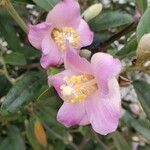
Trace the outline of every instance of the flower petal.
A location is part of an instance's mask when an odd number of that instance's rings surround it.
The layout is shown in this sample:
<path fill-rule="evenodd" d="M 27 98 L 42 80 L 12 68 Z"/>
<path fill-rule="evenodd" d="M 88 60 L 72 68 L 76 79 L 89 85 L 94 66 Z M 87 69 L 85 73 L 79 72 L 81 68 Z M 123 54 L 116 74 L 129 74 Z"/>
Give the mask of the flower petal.
<path fill-rule="evenodd" d="M 80 37 L 81 43 L 81 47 L 84 47 L 90 45 L 93 41 L 94 34 L 93 33 L 90 29 L 87 23 L 82 19 L 77 29 L 76 30 L 78 33 Z"/>
<path fill-rule="evenodd" d="M 64 82 L 63 78 L 64 80 L 64 77 L 69 77 L 75 74 L 69 70 L 64 70 L 66 71 L 63 71 L 55 75 L 51 76 L 48 77 L 49 84 L 53 86 L 54 86 L 54 87 L 61 98 L 64 99 L 62 97 L 60 88 L 61 86 Z"/>
<path fill-rule="evenodd" d="M 107 81 L 116 76 L 120 73 L 121 69 L 121 64 L 119 60 L 118 59 L 114 59 L 111 55 L 104 53 L 99 53 L 101 52 L 97 53 L 92 56 L 91 63 L 93 70 L 94 75 L 96 78 L 98 82 L 98 86 L 100 87 L 101 91 L 101 92 L 106 94 L 108 92 Z"/>
<path fill-rule="evenodd" d="M 74 53 L 76 52 L 72 49 L 70 48 L 72 47 L 68 47 L 65 58 L 64 62 L 65 64 L 65 68 L 69 69 L 75 72 L 82 73 L 91 74 L 92 70 L 91 68 L 91 64 L 84 58 L 82 58 L 78 55 L 80 54 Z"/>
<path fill-rule="evenodd" d="M 94 130 L 98 133 L 105 135 L 107 134 L 115 131 L 118 125 L 119 120 L 121 112 L 121 102 L 119 86 L 117 80 L 114 78 L 110 80 L 108 84 L 109 90 L 109 94 L 104 96 L 100 92 L 102 91 L 97 92 L 95 95 L 91 95 L 85 102 L 86 111 L 88 115 L 89 120 Z"/>
<path fill-rule="evenodd" d="M 81 17 L 80 16 L 80 10 L 78 2 L 75 0 L 64 0 L 60 2 L 49 12 L 49 13 L 46 20 L 47 22 L 51 22 L 57 27 L 61 27 L 61 28 L 66 26 L 67 27 L 71 26 L 72 27 L 77 27 L 79 25 Z"/>
<path fill-rule="evenodd" d="M 28 38 L 30 42 L 35 48 L 40 49 L 41 49 L 41 43 L 46 34 L 50 28 L 51 27 L 51 23 L 48 23 L 44 22 L 36 25 L 29 25 L 28 30 Z"/>
<path fill-rule="evenodd" d="M 84 104 L 83 102 L 77 103 L 70 103 L 64 102 L 60 109 L 59 110 L 57 116 L 57 120 L 64 125 L 64 126 L 69 127 L 76 125 L 79 125 L 81 121 L 84 117 L 86 114 Z"/>
<path fill-rule="evenodd" d="M 40 61 L 43 68 L 47 68 L 51 66 L 54 66 L 59 65 L 63 63 L 62 56 L 61 52 L 59 51 L 57 47 L 53 41 L 50 36 L 46 35 L 42 42 L 42 52 L 43 52 L 42 54 L 41 61 Z"/>

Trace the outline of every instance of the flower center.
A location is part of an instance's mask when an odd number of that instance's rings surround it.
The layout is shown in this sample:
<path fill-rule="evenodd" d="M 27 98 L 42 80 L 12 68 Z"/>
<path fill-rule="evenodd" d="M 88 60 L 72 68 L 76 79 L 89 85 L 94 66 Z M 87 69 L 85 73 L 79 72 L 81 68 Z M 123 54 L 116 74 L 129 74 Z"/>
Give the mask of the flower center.
<path fill-rule="evenodd" d="M 73 76 L 69 78 L 67 77 L 64 78 L 65 83 L 60 87 L 61 91 L 62 96 L 63 95 L 65 101 L 68 102 L 73 103 L 80 102 L 84 100 L 86 98 L 92 93 L 96 92 L 97 88 L 98 89 L 96 80 L 93 76 L 89 75 L 79 75 L 77 76 Z"/>
<path fill-rule="evenodd" d="M 69 27 L 65 27 L 61 29 L 59 29 L 55 28 L 52 32 L 52 37 L 55 42 L 62 51 L 64 51 L 66 48 L 66 40 L 68 40 L 71 47 L 76 48 L 78 48 L 80 45 L 80 38 L 78 34 L 73 28 Z"/>

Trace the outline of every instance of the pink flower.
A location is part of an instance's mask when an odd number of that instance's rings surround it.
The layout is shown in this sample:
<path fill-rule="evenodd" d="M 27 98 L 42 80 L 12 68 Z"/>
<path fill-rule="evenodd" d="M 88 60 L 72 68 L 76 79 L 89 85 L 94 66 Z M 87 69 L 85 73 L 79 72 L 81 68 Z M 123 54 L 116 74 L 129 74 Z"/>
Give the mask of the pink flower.
<path fill-rule="evenodd" d="M 65 61 L 65 66 L 66 70 L 53 76 L 49 76 L 49 82 L 56 90 L 59 95 L 63 100 L 63 104 L 59 110 L 57 116 L 57 120 L 61 123 L 67 127 L 70 127 L 76 125 L 84 125 L 91 124 L 93 129 L 98 133 L 105 135 L 116 130 L 118 124 L 121 111 L 121 102 L 119 86 L 116 78 L 121 70 L 121 64 L 118 59 L 114 59 L 111 55 L 103 53 L 97 53 L 93 55 L 91 59 L 91 63 L 84 58 L 82 58 L 71 50 L 67 50 Z"/>
<path fill-rule="evenodd" d="M 40 49 L 41 49 L 42 53 L 41 61 L 41 65 L 45 68 L 56 65 L 59 65 L 63 63 L 64 52 L 66 51 L 66 45 L 65 43 L 67 39 L 72 48 L 76 49 L 77 54 L 78 53 L 80 48 L 91 44 L 93 40 L 93 33 L 90 29 L 87 23 L 81 18 L 80 13 L 80 8 L 78 2 L 75 0 L 64 0 L 60 2 L 49 12 L 45 22 L 35 25 L 29 25 L 28 38 L 30 42 L 35 48 Z"/>

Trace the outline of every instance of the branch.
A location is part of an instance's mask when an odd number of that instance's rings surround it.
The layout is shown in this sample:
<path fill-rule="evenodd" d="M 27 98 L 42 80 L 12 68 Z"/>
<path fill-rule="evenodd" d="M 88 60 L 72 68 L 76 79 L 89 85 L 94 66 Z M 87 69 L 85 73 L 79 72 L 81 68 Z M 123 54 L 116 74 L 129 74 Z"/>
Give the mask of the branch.
<path fill-rule="evenodd" d="M 102 43 L 99 44 L 97 49 L 95 49 L 91 52 L 95 53 L 101 51 L 101 52 L 105 52 L 107 47 L 112 43 L 123 36 L 124 35 L 125 35 L 135 30 L 137 25 L 137 23 L 133 23 L 131 24 L 120 31 L 119 32 L 112 36 L 107 40 Z"/>
<path fill-rule="evenodd" d="M 27 33 L 27 27 L 25 23 L 19 15 L 15 9 L 10 1 L 11 0 L 0 0 L 0 6 L 4 7 L 7 11 L 17 23 L 22 29 L 23 31 Z"/>
<path fill-rule="evenodd" d="M 122 72 L 122 73 L 129 72 L 138 71 L 142 71 L 142 72 L 150 74 L 150 66 L 145 66 L 147 67 L 143 66 L 127 66 Z"/>

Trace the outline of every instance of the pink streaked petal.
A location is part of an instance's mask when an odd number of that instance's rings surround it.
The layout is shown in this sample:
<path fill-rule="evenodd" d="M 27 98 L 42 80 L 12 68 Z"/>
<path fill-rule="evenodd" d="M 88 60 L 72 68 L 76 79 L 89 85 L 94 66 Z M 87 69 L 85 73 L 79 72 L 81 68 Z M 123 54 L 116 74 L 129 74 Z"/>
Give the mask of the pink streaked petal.
<path fill-rule="evenodd" d="M 62 124 L 67 127 L 70 127 L 75 125 L 79 125 L 85 114 L 86 114 L 84 104 L 83 102 L 77 103 L 70 103 L 64 102 L 60 109 L 59 110 L 57 116 L 57 120 Z"/>
<path fill-rule="evenodd" d="M 96 77 L 98 84 L 101 89 L 102 93 L 107 93 L 108 89 L 107 84 L 108 80 L 109 80 L 114 77 L 119 75 L 119 74 L 121 70 L 121 63 L 118 59 L 114 59 L 111 55 L 104 53 L 98 52 L 100 53 L 97 53 L 92 56 L 91 63 L 93 70 L 94 76 Z"/>
<path fill-rule="evenodd" d="M 100 93 L 101 91 L 101 90 L 94 95 L 91 95 L 85 102 L 86 111 L 88 115 L 88 117 L 93 129 L 98 133 L 104 135 L 113 132 L 117 129 L 121 112 L 121 102 L 119 86 L 117 80 L 114 78 L 110 80 L 108 84 L 109 90 L 109 91 L 108 95 L 105 95 L 105 96 Z"/>
<path fill-rule="evenodd" d="M 64 62 L 65 64 L 65 68 L 69 69 L 75 72 L 82 73 L 91 74 L 92 70 L 91 65 L 85 58 L 80 57 L 78 53 L 75 53 L 75 51 L 69 47 L 68 47 L 65 58 Z"/>
<path fill-rule="evenodd" d="M 77 27 L 79 25 L 81 17 L 80 16 L 80 8 L 78 2 L 75 0 L 64 0 L 60 2 L 59 2 L 49 13 L 46 20 L 48 22 L 52 22 L 54 26 L 61 28 L 66 26 L 69 27 L 69 26 L 72 27 Z"/>
<path fill-rule="evenodd" d="M 51 76 L 48 77 L 49 84 L 53 86 L 61 98 L 63 99 L 63 97 L 62 97 L 60 88 L 63 83 L 64 85 L 64 79 L 63 81 L 64 77 L 70 77 L 75 74 L 69 70 L 64 70 L 66 71 L 63 71 L 55 75 Z"/>
<path fill-rule="evenodd" d="M 90 29 L 87 23 L 82 19 L 79 25 L 76 30 L 78 33 L 80 37 L 81 43 L 81 47 L 84 47 L 90 45 L 93 41 L 94 34 L 93 33 Z"/>
<path fill-rule="evenodd" d="M 58 52 L 56 53 L 61 53 L 58 48 L 53 39 L 51 37 L 49 32 L 49 34 L 47 33 L 44 38 L 41 45 L 42 49 L 42 53 L 45 54 L 47 54 L 51 51 Z"/>
<path fill-rule="evenodd" d="M 44 22 L 36 25 L 29 25 L 28 28 L 28 38 L 30 42 L 35 48 L 40 49 L 41 49 L 41 43 L 46 34 L 49 30 L 51 26 L 51 23 L 48 23 Z"/>
<path fill-rule="evenodd" d="M 47 54 L 42 54 L 40 61 L 41 66 L 46 69 L 53 66 L 58 66 L 62 64 L 63 62 L 63 60 L 60 53 L 55 52 L 52 50 L 53 51 L 49 51 L 51 52 Z"/>
<path fill-rule="evenodd" d="M 81 121 L 80 120 L 79 125 L 84 126 L 90 124 L 87 114 L 85 114 Z"/>
<path fill-rule="evenodd" d="M 43 68 L 47 68 L 51 66 L 58 66 L 63 63 L 62 53 L 60 52 L 54 42 L 48 34 L 44 37 L 44 38 L 42 42 L 42 54 L 41 61 L 40 61 Z"/>

